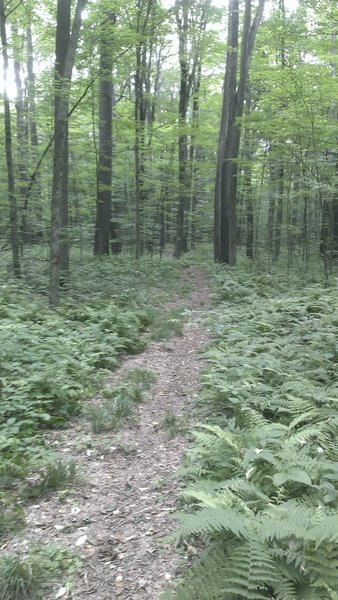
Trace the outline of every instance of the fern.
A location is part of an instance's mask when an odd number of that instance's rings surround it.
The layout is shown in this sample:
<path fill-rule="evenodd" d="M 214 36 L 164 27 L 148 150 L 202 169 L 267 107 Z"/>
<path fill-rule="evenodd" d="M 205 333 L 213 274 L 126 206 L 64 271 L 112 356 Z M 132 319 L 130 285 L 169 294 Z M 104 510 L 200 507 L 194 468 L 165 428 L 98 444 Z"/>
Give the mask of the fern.
<path fill-rule="evenodd" d="M 211 536 L 226 531 L 236 536 L 241 536 L 246 534 L 246 523 L 244 515 L 235 510 L 218 508 L 203 508 L 192 514 L 177 515 L 181 522 L 177 529 L 176 536 L 180 538 L 185 538 L 193 535 L 204 536 Z"/>
<path fill-rule="evenodd" d="M 259 291 L 253 290 L 244 311 L 238 300 L 243 290 L 243 273 L 239 270 L 217 275 L 221 282 L 220 296 L 230 290 L 238 293 L 236 301 L 217 308 L 208 322 L 215 336 L 213 347 L 207 351 L 208 368 L 202 376 L 201 411 L 207 416 L 208 424 L 199 426 L 187 459 L 186 474 L 191 483 L 183 494 L 188 503 L 187 513 L 180 515 L 177 537 L 198 539 L 205 547 L 175 591 L 178 600 L 337 600 L 338 578 L 338 436 L 336 358 L 334 330 L 338 320 L 332 309 L 335 300 L 333 291 L 327 290 L 322 295 L 317 285 L 299 293 L 278 284 L 281 295 L 263 294 L 261 278 L 257 277 Z"/>
<path fill-rule="evenodd" d="M 254 539 L 250 539 L 232 552 L 227 565 L 223 586 L 223 594 L 236 594 L 249 600 L 266 600 L 270 593 L 273 585 L 279 581 L 277 568 L 267 548 L 261 543 Z"/>

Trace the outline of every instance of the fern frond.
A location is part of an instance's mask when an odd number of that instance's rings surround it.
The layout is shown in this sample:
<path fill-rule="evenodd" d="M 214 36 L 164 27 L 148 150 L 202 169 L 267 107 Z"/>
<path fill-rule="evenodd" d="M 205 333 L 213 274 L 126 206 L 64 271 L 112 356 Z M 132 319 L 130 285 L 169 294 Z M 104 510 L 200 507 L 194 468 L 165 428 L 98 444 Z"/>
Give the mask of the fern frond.
<path fill-rule="evenodd" d="M 227 531 L 238 537 L 247 535 L 246 521 L 244 515 L 235 510 L 218 508 L 205 508 L 190 514 L 183 514 L 181 513 L 177 515 L 180 521 L 175 537 L 187 537 L 193 535 L 199 535 L 203 536 L 210 535 Z"/>
<path fill-rule="evenodd" d="M 311 526 L 311 518 L 313 514 L 313 510 L 298 507 L 294 502 L 287 502 L 280 506 L 274 506 L 262 513 L 259 517 L 261 524 L 261 532 L 262 538 L 268 541 L 291 539 L 297 538 L 302 539 Z"/>
<path fill-rule="evenodd" d="M 175 595 L 176 600 L 219 600 L 220 596 L 220 591 L 223 587 L 225 566 L 228 559 L 223 549 L 218 546 L 213 546 L 212 548 L 201 553 L 200 557 L 195 561 L 185 576 L 184 581 L 179 584 L 176 590 Z M 228 597 L 228 600 L 232 600 L 232 598 Z"/>
<path fill-rule="evenodd" d="M 225 444 L 238 451 L 239 450 L 238 445 L 236 442 L 236 437 L 228 430 L 221 427 L 217 425 L 212 425 L 204 424 L 199 426 L 203 431 L 207 431 L 210 435 L 205 438 L 210 444 L 212 439 L 214 444 L 216 439 L 221 440 L 226 443 Z M 198 434 L 201 434 L 203 432 L 197 431 Z"/>
<path fill-rule="evenodd" d="M 278 582 L 274 584 L 274 592 L 277 600 L 298 600 L 298 596 L 295 582 L 291 581 L 287 578 L 282 577 Z"/>
<path fill-rule="evenodd" d="M 304 567 L 309 575 L 311 581 L 319 581 L 325 574 L 325 581 L 328 586 L 337 587 L 338 579 L 337 569 L 338 567 L 337 552 L 330 548 L 330 544 L 319 547 L 312 546 L 307 546 L 304 552 Z"/>
<path fill-rule="evenodd" d="M 252 482 L 246 479 L 235 478 L 224 482 L 224 488 L 228 488 L 237 494 L 249 505 L 253 501 L 261 500 L 264 505 L 265 505 L 271 502 L 271 499 L 256 485 Z"/>
<path fill-rule="evenodd" d="M 290 422 L 289 427 L 290 430 L 295 429 L 301 424 L 312 423 L 316 422 L 320 417 L 320 411 L 312 407 L 311 409 L 304 412 L 302 412 L 295 417 L 294 417 L 292 421 Z"/>
<path fill-rule="evenodd" d="M 221 508 L 230 509 L 235 509 L 245 514 L 251 515 L 251 511 L 247 503 L 243 500 L 230 489 L 224 489 L 219 491 L 217 495 L 200 490 L 187 490 L 182 494 L 193 500 L 196 500 L 200 503 L 201 507 Z"/>
<path fill-rule="evenodd" d="M 226 570 L 226 578 L 223 589 L 225 594 L 235 593 L 249 600 L 266 600 L 268 591 L 270 590 L 273 583 L 278 582 L 279 578 L 276 566 L 269 552 L 268 547 L 254 539 L 250 539 L 249 541 L 242 544 L 231 553 Z"/>
<path fill-rule="evenodd" d="M 338 544 L 338 514 L 321 514 L 321 523 L 315 523 L 311 530 L 306 532 L 306 536 L 304 536 L 306 540 L 313 541 L 316 543 L 316 548 L 323 544 Z"/>

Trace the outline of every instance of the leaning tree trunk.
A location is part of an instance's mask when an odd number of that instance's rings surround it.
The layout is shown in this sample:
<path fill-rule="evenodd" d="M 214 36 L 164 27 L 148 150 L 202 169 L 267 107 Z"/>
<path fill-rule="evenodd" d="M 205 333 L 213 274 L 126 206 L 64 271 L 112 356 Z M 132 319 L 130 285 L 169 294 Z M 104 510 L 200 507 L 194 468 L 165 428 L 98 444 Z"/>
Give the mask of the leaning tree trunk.
<path fill-rule="evenodd" d="M 20 277 L 20 247 L 18 230 L 17 207 L 17 203 L 15 186 L 14 163 L 13 159 L 12 142 L 11 115 L 6 83 L 8 67 L 7 35 L 6 30 L 6 18 L 4 0 L 0 0 L 0 34 L 2 47 L 3 69 L 4 95 L 4 111 L 5 133 L 5 145 L 7 172 L 8 192 L 8 197 L 10 212 L 10 225 L 11 239 L 12 259 L 13 273 L 16 277 Z"/>
<path fill-rule="evenodd" d="M 68 150 L 68 108 L 71 79 L 81 25 L 81 15 L 87 0 L 78 0 L 73 22 L 72 31 L 70 36 L 65 59 L 62 80 L 60 81 L 57 66 L 55 73 L 55 105 L 54 140 L 53 185 L 52 190 L 51 213 L 50 269 L 49 292 L 49 302 L 51 306 L 58 306 L 60 295 L 60 277 L 62 241 L 62 227 L 65 155 Z M 63 20 L 62 9 L 68 11 L 69 0 L 58 0 L 58 15 L 57 30 L 62 28 Z M 57 36 L 61 34 L 57 31 Z"/>

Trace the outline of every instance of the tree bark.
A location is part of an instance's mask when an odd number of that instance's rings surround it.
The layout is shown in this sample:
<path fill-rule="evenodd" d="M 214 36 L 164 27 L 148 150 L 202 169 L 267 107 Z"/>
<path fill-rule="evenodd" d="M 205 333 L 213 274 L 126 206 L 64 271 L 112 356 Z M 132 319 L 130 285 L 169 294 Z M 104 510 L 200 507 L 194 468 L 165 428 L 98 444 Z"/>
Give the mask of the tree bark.
<path fill-rule="evenodd" d="M 94 248 L 94 254 L 99 255 L 109 255 L 110 251 L 110 244 L 112 209 L 112 156 L 113 150 L 112 127 L 113 95 L 113 83 L 112 79 L 113 59 L 112 45 L 113 43 L 113 31 L 116 19 L 115 14 L 111 13 L 106 15 L 106 19 L 101 27 L 100 46 L 99 103 L 99 153 L 97 171 L 97 187 L 96 220 Z"/>
<path fill-rule="evenodd" d="M 67 50 L 69 46 L 71 21 L 71 0 L 58 0 L 57 5 L 57 21 L 55 55 L 55 96 L 54 119 L 56 124 L 58 121 L 58 116 L 60 105 L 64 103 L 64 110 L 69 111 L 69 96 L 65 95 L 63 90 L 64 84 L 67 85 L 64 79 L 67 56 Z M 60 233 L 60 281 L 63 285 L 69 278 L 69 224 L 68 191 L 69 170 L 68 125 L 68 118 L 62 125 L 64 131 L 59 135 L 64 136 L 62 141 L 63 147 L 62 182 L 62 193 L 60 207 L 60 224 L 61 228 Z M 57 138 L 59 130 L 55 130 L 55 137 L 54 147 L 60 142 Z"/>
<path fill-rule="evenodd" d="M 63 203 L 65 155 L 68 150 L 68 106 L 72 73 L 81 25 L 81 15 L 87 0 L 77 0 L 71 35 L 67 37 L 68 41 L 61 82 L 57 65 L 55 69 L 55 107 L 54 130 L 54 148 L 53 179 L 51 212 L 50 269 L 49 292 L 49 302 L 51 306 L 58 306 L 60 297 L 60 278 L 62 241 L 62 225 L 64 217 Z M 58 0 L 58 17 L 56 38 L 61 35 L 59 30 L 63 23 L 62 9 L 68 12 L 69 0 Z M 56 59 L 60 58 L 56 54 Z"/>
<path fill-rule="evenodd" d="M 283 216 L 284 202 L 284 169 L 283 165 L 280 165 L 277 170 L 277 191 L 276 189 L 277 197 L 277 206 L 276 217 L 275 230 L 274 253 L 274 260 L 277 261 L 280 255 L 281 242 L 282 232 Z"/>
<path fill-rule="evenodd" d="M 176 227 L 174 257 L 179 258 L 188 248 L 188 219 L 191 191 L 189 171 L 189 159 L 187 125 L 188 121 L 188 111 L 192 87 L 196 77 L 196 73 L 201 57 L 201 43 L 208 19 L 210 6 L 210 0 L 204 0 L 197 22 L 195 18 L 189 18 L 189 10 L 193 14 L 193 3 L 188 0 L 176 0 L 175 7 L 176 22 L 178 27 L 179 46 L 180 82 L 178 114 L 178 125 L 179 129 L 178 142 L 179 176 L 179 186 L 176 219 Z M 192 48 L 191 52 L 192 58 L 190 62 L 188 56 L 189 29 L 195 19 L 195 31 L 191 34 L 196 38 L 191 40 Z"/>
<path fill-rule="evenodd" d="M 28 172 L 28 142 L 27 109 L 24 102 L 24 93 L 21 76 L 22 70 L 21 62 L 14 57 L 14 71 L 16 87 L 16 97 L 15 101 L 16 113 L 16 126 L 17 148 L 17 164 L 19 179 L 18 185 L 19 193 L 19 204 L 21 215 L 20 239 L 21 249 L 23 253 L 24 242 L 29 238 L 28 225 L 26 217 L 26 211 L 23 210 L 26 196 L 29 177 Z M 13 38 L 17 40 L 18 36 L 17 28 L 13 26 L 12 31 Z"/>
<path fill-rule="evenodd" d="M 223 89 L 223 99 L 219 141 L 216 172 L 214 215 L 214 257 L 216 261 L 222 262 L 222 248 L 224 244 L 225 233 L 224 228 L 225 223 L 224 216 L 224 208 L 222 205 L 222 188 L 224 183 L 222 174 L 225 158 L 227 134 L 230 120 L 230 114 L 234 112 L 234 106 L 236 90 L 238 55 L 239 19 L 239 0 L 229 0 L 228 25 L 228 47 L 226 61 L 226 66 Z"/>
<path fill-rule="evenodd" d="M 214 254 L 217 261 L 234 266 L 236 262 L 237 250 L 237 219 L 236 202 L 238 167 L 237 160 L 239 156 L 241 129 L 238 119 L 243 116 L 244 103 L 251 60 L 258 28 L 263 15 L 265 0 L 260 0 L 255 15 L 251 23 L 251 0 L 246 0 L 242 36 L 240 70 L 239 82 L 237 86 L 237 60 L 239 28 L 239 0 L 229 0 L 229 49 L 227 55 L 227 59 L 223 97 L 223 108 L 218 155 L 215 194 L 215 235 Z"/>
<path fill-rule="evenodd" d="M 187 58 L 187 44 L 189 7 L 187 2 L 178 0 L 176 3 L 176 19 L 179 30 L 179 53 L 180 75 L 179 105 L 178 110 L 178 125 L 179 129 L 178 146 L 179 174 L 179 184 L 178 201 L 176 221 L 176 231 L 174 257 L 179 258 L 187 249 L 187 239 L 185 225 L 189 199 L 188 182 L 188 137 L 186 132 L 187 122 L 187 114 L 189 102 L 191 85 L 189 81 L 189 68 Z"/>
<path fill-rule="evenodd" d="M 13 158 L 12 141 L 12 131 L 10 105 L 6 85 L 7 81 L 8 61 L 7 39 L 6 24 L 6 18 L 4 0 L 0 0 L 0 32 L 2 48 L 3 66 L 4 98 L 5 143 L 6 161 L 7 170 L 8 198 L 10 213 L 10 227 L 13 275 L 19 278 L 21 274 L 20 263 L 20 246 L 18 229 L 17 204 L 15 185 L 14 162 Z"/>
<path fill-rule="evenodd" d="M 36 163 L 38 159 L 38 148 L 39 144 L 36 114 L 35 89 L 34 58 L 33 49 L 32 30 L 31 23 L 29 23 L 26 30 L 27 58 L 27 99 L 29 142 L 30 165 Z M 29 212 L 28 207 L 29 197 L 31 193 L 31 178 L 29 175 L 26 187 L 26 195 L 24 200 L 23 209 L 22 221 L 29 222 L 29 213 L 33 215 L 33 219 L 36 225 L 29 225 L 29 241 L 32 242 L 39 240 L 43 237 L 43 231 L 42 227 L 43 217 L 43 204 L 41 200 L 41 189 L 38 177 L 35 182 L 34 199 L 33 206 Z"/>
<path fill-rule="evenodd" d="M 135 156 L 135 258 L 138 259 L 144 254 L 145 233 L 144 212 L 146 198 L 145 177 L 145 144 L 146 126 L 150 105 L 147 96 L 147 78 L 151 69 L 152 55 L 152 45 L 147 36 L 150 21 L 153 16 L 156 5 L 156 0 L 138 0 L 137 7 L 137 20 L 136 27 L 137 41 L 135 53 L 136 62 L 135 67 L 135 138 L 134 154 Z M 151 35 L 154 35 L 154 27 L 151 23 Z"/>

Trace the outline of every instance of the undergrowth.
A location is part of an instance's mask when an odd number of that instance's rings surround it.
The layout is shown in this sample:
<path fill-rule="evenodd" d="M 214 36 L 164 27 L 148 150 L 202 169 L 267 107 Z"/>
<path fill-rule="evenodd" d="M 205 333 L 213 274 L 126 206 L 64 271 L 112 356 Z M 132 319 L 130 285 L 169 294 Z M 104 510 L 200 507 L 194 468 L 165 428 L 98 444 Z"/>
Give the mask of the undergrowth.
<path fill-rule="evenodd" d="M 24 482 L 34 473 L 38 475 L 41 490 L 61 485 L 70 474 L 61 469 L 44 440 L 43 434 L 46 429 L 64 426 L 71 417 L 80 413 L 85 399 L 100 388 L 105 375 L 117 366 L 121 354 L 139 352 L 147 343 L 143 332 L 157 329 L 155 322 L 156 305 L 171 297 L 184 265 L 170 260 L 141 260 L 136 262 L 124 257 L 99 261 L 88 255 L 75 256 L 71 280 L 62 294 L 62 304 L 58 310 L 50 310 L 46 304 L 47 274 L 47 260 L 33 260 L 29 253 L 23 260 L 23 285 L 10 282 L 0 288 L 0 534 L 12 528 L 18 514 L 15 500 L 26 487 L 19 482 Z M 145 398 L 145 379 L 135 376 L 128 384 L 128 394 L 119 393 L 119 400 L 114 400 L 116 407 L 113 422 L 127 418 L 128 406 L 121 398 L 127 396 L 135 403 Z"/>
<path fill-rule="evenodd" d="M 217 306 L 207 321 L 215 339 L 207 352 L 208 366 L 202 377 L 202 390 L 199 402 L 204 421 L 193 434 L 195 440 L 182 473 L 187 482 L 183 497 L 186 508 L 179 516 L 180 524 L 173 537 L 196 548 L 198 555 L 175 591 L 176 600 L 337 600 L 338 578 L 338 416 L 337 341 L 338 311 L 335 289 L 326 289 L 314 281 L 303 288 L 295 281 L 284 281 L 263 273 L 242 270 L 216 269 L 215 280 Z M 168 591 L 162 599 L 173 597 Z"/>
<path fill-rule="evenodd" d="M 87 415 L 91 423 L 93 433 L 99 433 L 105 431 L 116 430 L 122 426 L 127 420 L 135 419 L 135 406 L 148 398 L 148 393 L 155 378 L 154 372 L 149 369 L 143 368 L 136 368 L 127 371 L 121 381 L 116 386 L 104 388 L 102 392 L 103 397 L 98 404 L 92 404 L 87 407 Z"/>
<path fill-rule="evenodd" d="M 37 600 L 45 597 L 47 589 L 59 578 L 66 579 L 66 584 L 64 587 L 65 593 L 71 589 L 72 579 L 81 564 L 80 560 L 76 555 L 71 553 L 68 549 L 53 545 L 47 546 L 35 545 L 24 556 L 14 555 L 8 555 L 0 559 L 0 600 Z"/>

